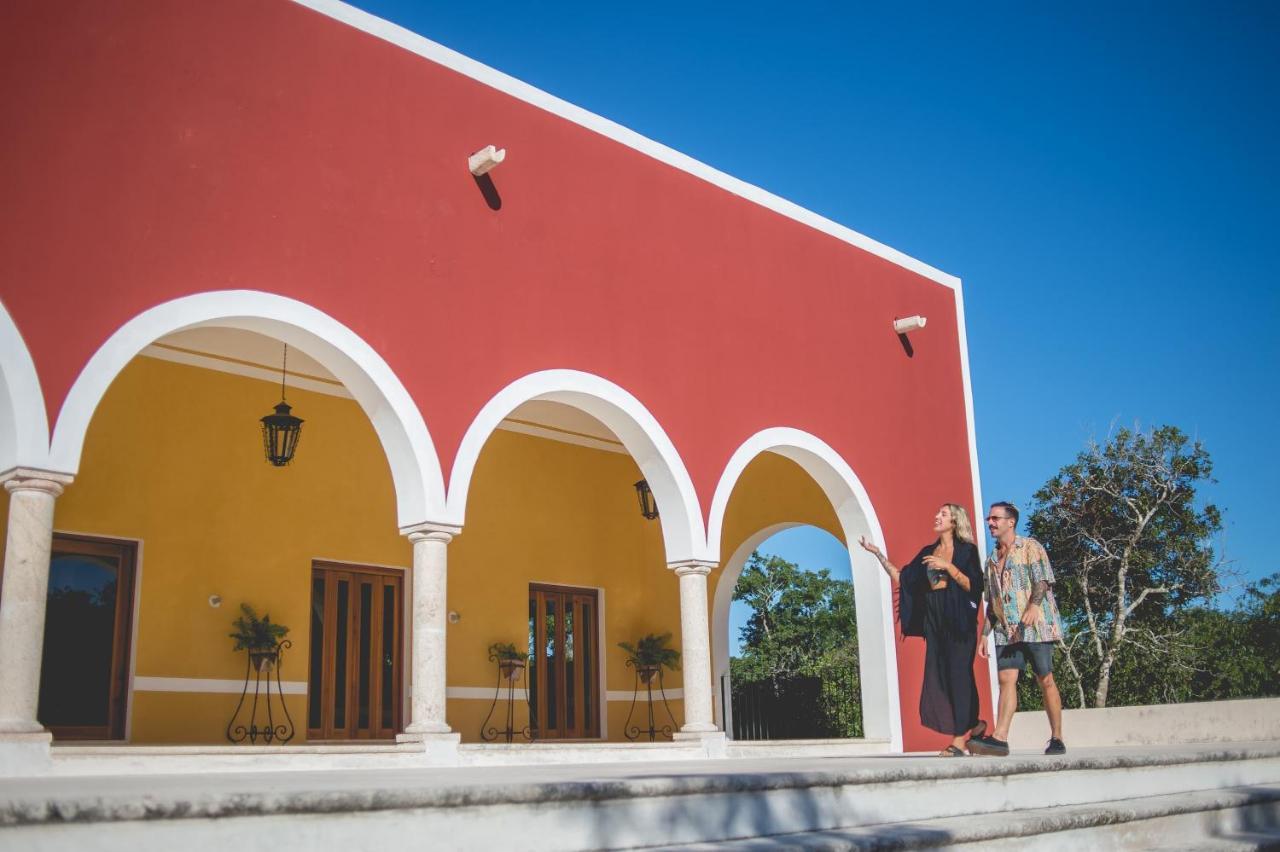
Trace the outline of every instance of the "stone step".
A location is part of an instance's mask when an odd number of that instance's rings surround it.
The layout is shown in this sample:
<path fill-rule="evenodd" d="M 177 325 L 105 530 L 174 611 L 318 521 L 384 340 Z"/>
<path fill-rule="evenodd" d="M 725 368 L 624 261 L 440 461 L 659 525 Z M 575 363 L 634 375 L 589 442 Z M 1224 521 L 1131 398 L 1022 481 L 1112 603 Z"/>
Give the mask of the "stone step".
<path fill-rule="evenodd" d="M 0 780 L 0 849 L 51 850 L 92 848 L 96 850 L 272 848 L 286 849 L 400 848 L 407 838 L 427 838 L 432 849 L 592 849 L 716 843 L 755 837 L 923 824 L 969 830 L 1017 823 L 1060 838 L 1118 821 L 1117 802 L 1145 799 L 1156 805 L 1186 794 L 1208 793 L 1228 797 L 1187 813 L 1274 808 L 1274 800 L 1243 801 L 1238 796 L 1280 790 L 1280 742 L 1177 749 L 1079 750 L 1062 757 L 1022 755 L 998 759 L 892 756 L 809 759 L 723 759 L 663 763 L 208 773 L 98 777 L 76 776 Z M 1129 823 L 1186 817 L 1182 812 L 1148 810 L 1127 819 Z M 1112 817 L 1079 817 L 1099 811 Z"/>
<path fill-rule="evenodd" d="M 1119 800 L 1107 803 L 1021 810 L 1015 812 L 892 823 L 695 844 L 648 848 L 656 850 L 727 850 L 733 852 L 752 850 L 816 850 L 820 852 L 843 852 L 847 850 L 905 850 L 978 846 L 998 850 L 1163 850 L 1236 850 L 1280 847 L 1280 787 L 1245 787 Z"/>

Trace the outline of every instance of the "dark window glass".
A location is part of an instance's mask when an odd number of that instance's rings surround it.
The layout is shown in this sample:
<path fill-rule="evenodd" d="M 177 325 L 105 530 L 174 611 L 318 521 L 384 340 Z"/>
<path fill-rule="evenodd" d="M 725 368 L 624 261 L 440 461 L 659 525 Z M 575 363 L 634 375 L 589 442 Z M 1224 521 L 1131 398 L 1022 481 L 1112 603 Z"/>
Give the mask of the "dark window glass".
<path fill-rule="evenodd" d="M 51 560 L 47 597 L 38 717 L 43 724 L 51 726 L 105 726 L 109 725 L 112 660 L 115 639 L 116 603 L 120 563 L 115 557 L 54 553 Z"/>
<path fill-rule="evenodd" d="M 324 616 L 325 582 L 323 577 L 314 577 L 312 586 L 309 682 L 308 707 L 309 727 L 318 728 L 322 723 L 322 713 L 324 645 Z"/>

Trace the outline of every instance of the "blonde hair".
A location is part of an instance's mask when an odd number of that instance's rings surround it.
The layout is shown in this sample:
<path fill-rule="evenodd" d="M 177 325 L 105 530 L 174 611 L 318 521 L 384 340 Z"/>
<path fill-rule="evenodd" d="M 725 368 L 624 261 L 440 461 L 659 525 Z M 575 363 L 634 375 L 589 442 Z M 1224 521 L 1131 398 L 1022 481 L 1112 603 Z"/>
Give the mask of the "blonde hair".
<path fill-rule="evenodd" d="M 959 504 L 949 503 L 944 505 L 949 509 L 953 520 L 954 534 L 957 539 L 970 543 L 974 543 L 974 537 L 973 528 L 968 514 L 965 508 Z"/>

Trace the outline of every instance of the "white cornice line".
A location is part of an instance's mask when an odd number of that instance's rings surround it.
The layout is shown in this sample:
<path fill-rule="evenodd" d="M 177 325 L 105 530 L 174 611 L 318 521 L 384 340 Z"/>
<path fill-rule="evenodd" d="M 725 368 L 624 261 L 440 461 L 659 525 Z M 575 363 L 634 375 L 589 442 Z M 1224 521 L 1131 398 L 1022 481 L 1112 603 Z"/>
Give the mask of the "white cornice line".
<path fill-rule="evenodd" d="M 142 356 L 174 363 L 269 382 L 274 385 L 279 385 L 279 372 L 189 351 L 176 350 L 150 344 L 138 354 Z M 352 400 L 353 396 L 341 385 L 291 374 L 288 379 L 289 389 L 297 388 L 321 394 Z"/>
<path fill-rule="evenodd" d="M 279 381 L 278 375 L 270 370 L 188 350 L 178 350 L 151 345 L 141 351 L 139 355 L 178 364 L 267 382 L 275 386 Z M 514 420 L 504 420 L 496 427 L 503 430 L 628 456 L 626 448 L 618 442 L 605 440 L 562 430 Z M 291 374 L 288 381 L 289 387 L 349 400 L 354 399 L 342 384 L 319 381 Z"/>
<path fill-rule="evenodd" d="M 607 119 L 581 108 L 399 26 L 337 0 L 293 0 L 299 4 L 397 46 L 481 83 L 595 132 L 714 185 L 954 290 L 958 282 L 957 278 L 761 188 L 747 183 Z"/>
<path fill-rule="evenodd" d="M 506 419 L 499 423 L 497 428 L 507 431 L 609 452 L 624 455 L 629 455 L 626 447 L 615 441 L 608 441 L 587 436 L 509 419 Z"/>

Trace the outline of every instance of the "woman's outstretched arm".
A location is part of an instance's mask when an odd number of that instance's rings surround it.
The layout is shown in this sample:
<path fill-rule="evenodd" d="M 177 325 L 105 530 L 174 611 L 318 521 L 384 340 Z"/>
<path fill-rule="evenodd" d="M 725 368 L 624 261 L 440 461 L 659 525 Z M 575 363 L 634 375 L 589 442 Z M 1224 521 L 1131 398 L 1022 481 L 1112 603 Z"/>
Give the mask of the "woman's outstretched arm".
<path fill-rule="evenodd" d="M 878 546 L 864 537 L 859 538 L 859 544 L 862 548 L 876 557 L 893 582 L 899 582 L 901 573 L 899 568 L 892 563 L 882 552 Z"/>

